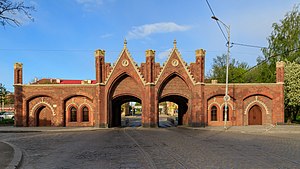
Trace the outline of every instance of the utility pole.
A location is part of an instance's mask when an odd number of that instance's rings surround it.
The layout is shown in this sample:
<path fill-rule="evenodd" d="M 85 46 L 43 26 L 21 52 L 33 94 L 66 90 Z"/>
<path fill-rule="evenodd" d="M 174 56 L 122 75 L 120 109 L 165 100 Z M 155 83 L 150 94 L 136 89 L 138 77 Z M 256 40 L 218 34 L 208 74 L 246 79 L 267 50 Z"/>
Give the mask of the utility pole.
<path fill-rule="evenodd" d="M 4 89 L 4 85 L 3 87 L 2 83 L 0 83 L 1 93 L 1 112 L 5 111 L 4 110 L 4 91 L 5 93 Z"/>
<path fill-rule="evenodd" d="M 219 22 L 225 27 L 227 34 L 227 49 L 226 66 L 226 86 L 224 100 L 225 109 L 224 116 L 224 128 L 226 131 L 227 127 L 227 123 L 228 109 L 228 103 L 230 99 L 230 96 L 228 94 L 228 82 L 229 66 L 230 50 L 231 45 L 230 40 L 230 26 L 228 26 L 223 22 L 216 17 L 217 16 L 212 16 L 211 18 L 215 20 L 217 21 L 215 22 Z"/>

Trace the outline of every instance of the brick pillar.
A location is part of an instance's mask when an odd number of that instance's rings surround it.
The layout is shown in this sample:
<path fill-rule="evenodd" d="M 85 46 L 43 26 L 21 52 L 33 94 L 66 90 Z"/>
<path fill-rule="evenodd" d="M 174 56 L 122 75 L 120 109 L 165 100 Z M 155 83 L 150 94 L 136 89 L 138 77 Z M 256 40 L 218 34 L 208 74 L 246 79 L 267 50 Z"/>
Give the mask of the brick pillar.
<path fill-rule="evenodd" d="M 193 73 L 195 74 L 195 79 L 198 83 L 199 82 L 203 83 L 204 82 L 205 66 L 205 55 L 206 51 L 202 49 L 199 49 L 195 51 L 196 59 L 196 67 L 199 69 L 195 69 L 198 71 Z"/>
<path fill-rule="evenodd" d="M 146 71 L 145 79 L 147 83 L 153 83 L 155 79 L 154 80 L 155 76 L 155 51 L 153 50 L 147 50 L 146 53 L 146 69 L 145 73 Z"/>
<path fill-rule="evenodd" d="M 21 63 L 15 63 L 14 66 L 14 84 L 23 84 L 23 64 Z"/>
<path fill-rule="evenodd" d="M 26 115 L 27 114 L 23 113 L 23 97 L 22 92 L 23 74 L 23 64 L 21 63 L 15 63 L 14 66 L 14 96 L 15 104 L 14 102 L 15 110 L 15 126 L 23 126 L 27 125 L 23 123 L 26 123 L 25 118 L 26 120 Z"/>
<path fill-rule="evenodd" d="M 106 77 L 105 70 L 105 52 L 106 51 L 102 50 L 99 49 L 95 51 L 95 58 L 96 74 L 96 79 L 97 83 L 104 83 Z"/>
<path fill-rule="evenodd" d="M 278 111 L 276 112 L 274 112 L 273 117 L 272 123 L 275 124 L 280 123 L 284 123 L 284 64 L 286 64 L 282 61 L 278 62 L 276 62 L 276 83 L 280 85 L 279 88 L 280 88 L 279 92 L 279 96 L 274 100 L 277 100 L 278 98 L 278 102 L 275 102 L 275 105 L 274 105 Z"/>
<path fill-rule="evenodd" d="M 284 83 L 284 62 L 282 61 L 278 62 L 276 62 L 276 83 Z"/>
<path fill-rule="evenodd" d="M 155 102 L 156 95 L 155 94 L 155 88 L 154 84 L 155 78 L 155 51 L 153 50 L 147 50 L 146 53 L 145 75 L 146 84 L 145 88 L 146 90 L 144 99 L 143 97 L 142 106 L 143 106 L 142 123 L 143 127 L 157 127 L 158 125 L 158 114 Z"/>

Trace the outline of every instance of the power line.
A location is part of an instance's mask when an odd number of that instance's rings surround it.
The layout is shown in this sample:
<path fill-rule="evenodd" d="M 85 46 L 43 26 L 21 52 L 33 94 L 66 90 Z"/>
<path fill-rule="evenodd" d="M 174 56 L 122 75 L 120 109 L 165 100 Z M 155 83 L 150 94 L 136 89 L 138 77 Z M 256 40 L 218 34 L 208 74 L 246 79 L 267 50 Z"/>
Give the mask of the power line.
<path fill-rule="evenodd" d="M 256 45 L 245 44 L 239 43 L 233 43 L 235 42 L 231 43 L 231 45 L 237 45 L 247 47 L 257 48 L 261 48 L 262 49 L 267 47 L 264 47 Z M 217 20 L 216 21 L 216 22 L 219 28 L 222 33 L 223 36 L 228 43 L 228 40 L 222 28 Z M 215 16 L 215 14 L 208 0 L 206 0 L 206 2 L 213 16 L 214 18 Z"/>
<path fill-rule="evenodd" d="M 260 62 L 254 66 L 250 68 L 246 71 L 238 75 L 233 78 L 232 77 L 232 81 L 239 77 L 240 77 L 249 72 L 255 68 L 261 65 L 262 64 L 267 62 L 268 60 L 269 62 L 269 59 L 279 56 L 283 54 L 289 53 L 291 52 L 300 51 L 300 48 L 295 48 L 297 49 L 291 49 L 293 50 L 286 51 L 280 54 L 273 55 Z"/>
<path fill-rule="evenodd" d="M 216 21 L 217 24 L 219 28 L 222 33 L 224 38 L 225 38 L 226 42 L 228 42 L 228 40 L 225 34 L 218 21 Z M 210 4 L 209 4 L 208 0 L 206 0 L 206 2 L 213 16 L 215 16 L 215 15 Z"/>
<path fill-rule="evenodd" d="M 232 42 L 231 44 L 233 45 L 237 45 L 247 47 L 258 48 L 262 49 L 266 49 L 268 47 L 264 47 L 256 45 L 245 44 Z"/>

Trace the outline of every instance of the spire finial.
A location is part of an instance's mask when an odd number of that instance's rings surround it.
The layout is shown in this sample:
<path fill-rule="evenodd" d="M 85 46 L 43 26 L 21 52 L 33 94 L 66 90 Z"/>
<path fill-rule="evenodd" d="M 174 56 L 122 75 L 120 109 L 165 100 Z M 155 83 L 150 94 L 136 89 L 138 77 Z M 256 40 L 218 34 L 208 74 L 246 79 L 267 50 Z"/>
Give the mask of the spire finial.
<path fill-rule="evenodd" d="M 124 39 L 124 48 L 128 47 L 127 46 L 127 41 L 128 40 Z"/>
<path fill-rule="evenodd" d="M 176 47 L 177 43 L 176 39 L 175 38 L 173 42 L 174 48 L 177 48 L 177 45 Z"/>

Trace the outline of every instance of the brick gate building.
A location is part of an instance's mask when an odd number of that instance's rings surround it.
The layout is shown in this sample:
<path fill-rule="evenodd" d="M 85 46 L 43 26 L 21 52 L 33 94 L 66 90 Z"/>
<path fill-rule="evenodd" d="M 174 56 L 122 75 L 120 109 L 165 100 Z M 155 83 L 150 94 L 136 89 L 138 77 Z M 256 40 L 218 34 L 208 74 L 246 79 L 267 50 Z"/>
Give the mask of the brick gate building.
<path fill-rule="evenodd" d="M 81 126 L 112 127 L 121 125 L 121 105 L 126 102 L 131 101 L 142 103 L 142 126 L 147 127 L 158 127 L 159 117 L 158 107 L 160 102 L 169 101 L 176 103 L 178 106 L 178 124 L 190 126 L 220 126 L 224 124 L 223 120 L 225 84 L 211 83 L 204 83 L 205 50 L 202 49 L 196 50 L 196 56 L 195 63 L 188 64 L 184 62 L 176 46 L 176 41 L 174 41 L 174 46 L 167 60 L 162 66 L 155 62 L 155 50 L 146 50 L 146 62 L 139 66 L 135 63 L 128 50 L 125 42 L 124 47 L 114 65 L 105 62 L 105 50 L 95 50 L 96 80 L 77 80 L 47 79 L 41 80 L 36 83 L 26 85 L 22 83 L 23 70 L 21 63 L 15 63 L 14 68 L 15 108 L 15 126 Z M 284 95 L 283 91 L 284 63 L 278 62 L 276 70 L 276 83 L 258 84 L 251 83 L 239 84 L 229 84 L 229 91 L 230 99 L 229 104 L 228 125 L 234 125 L 236 126 L 247 125 L 275 124 L 284 122 Z"/>

